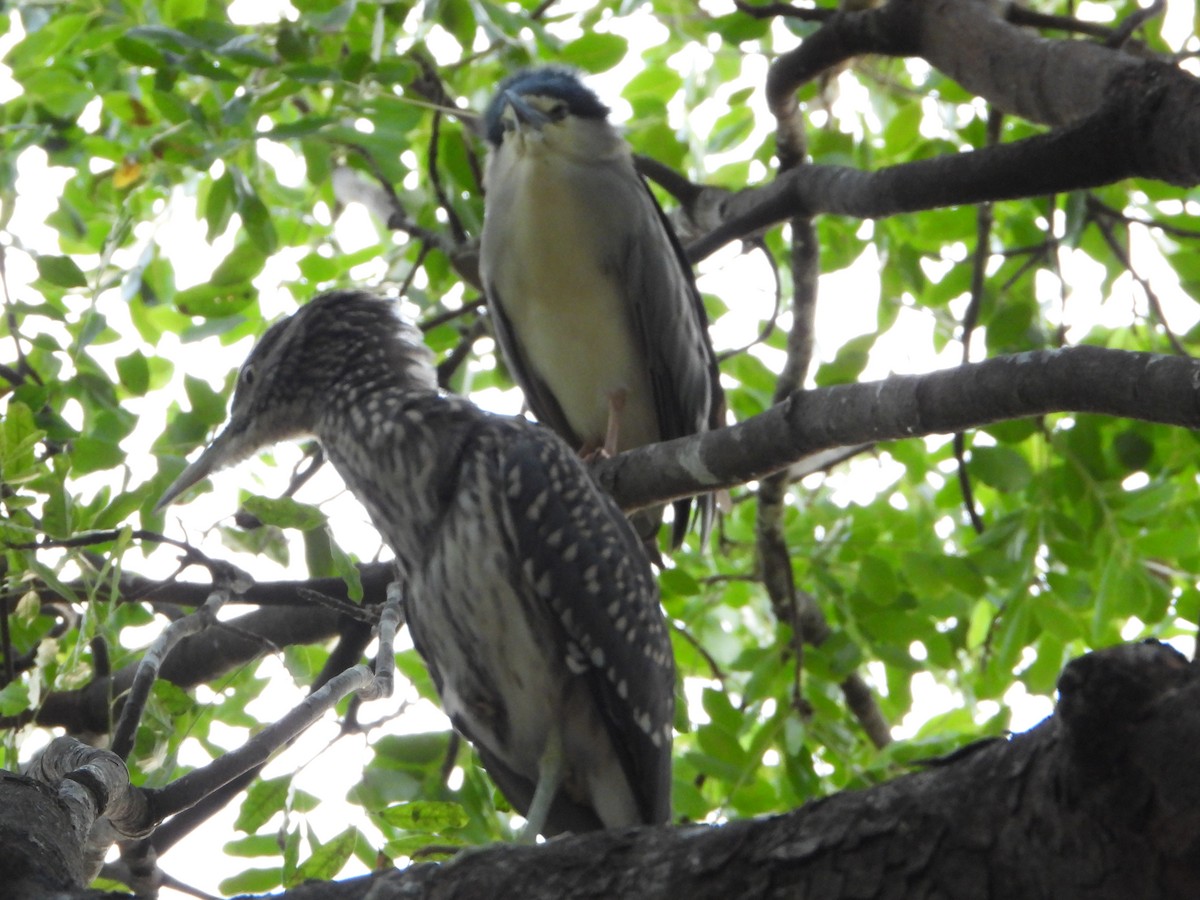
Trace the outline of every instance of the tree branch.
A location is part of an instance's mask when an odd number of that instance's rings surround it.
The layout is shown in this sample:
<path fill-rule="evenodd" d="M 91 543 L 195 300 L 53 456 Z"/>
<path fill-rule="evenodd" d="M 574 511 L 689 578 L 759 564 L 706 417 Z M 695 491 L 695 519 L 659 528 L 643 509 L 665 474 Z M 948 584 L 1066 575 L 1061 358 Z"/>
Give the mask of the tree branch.
<path fill-rule="evenodd" d="M 337 612 L 297 601 L 299 587 L 308 587 L 349 604 L 345 581 L 337 578 L 255 584 L 245 593 L 245 599 L 265 606 L 180 641 L 165 659 L 158 676 L 185 689 L 209 681 L 263 656 L 273 648 L 322 642 L 338 634 L 342 617 Z M 108 676 L 99 676 L 79 689 L 50 692 L 33 715 L 38 725 L 64 727 L 71 733 L 107 734 L 111 727 L 111 700 L 128 692 L 138 667 L 133 663 Z M 361 566 L 365 605 L 381 605 L 385 602 L 387 585 L 394 579 L 391 563 Z M 199 605 L 212 589 L 208 585 L 177 583 L 160 587 L 149 597 Z M 2 717 L 0 727 L 12 727 L 24 723 L 15 717 Z"/>
<path fill-rule="evenodd" d="M 713 898 L 955 898 L 959 900 L 1027 900 L 1032 897 L 1084 897 L 1095 900 L 1200 896 L 1200 857 L 1193 850 L 1200 838 L 1200 782 L 1193 753 L 1200 738 L 1200 673 L 1171 648 L 1151 642 L 1099 650 L 1068 665 L 1061 678 L 1058 714 L 1022 736 L 975 743 L 923 770 L 866 790 L 841 792 L 784 815 L 712 826 L 626 828 L 566 837 L 537 846 L 497 845 L 463 855 L 446 865 L 424 864 L 333 884 L 310 883 L 282 894 L 280 900 L 439 898 L 518 896 L 531 900 L 568 897 Z"/>
<path fill-rule="evenodd" d="M 782 404 L 731 427 L 632 450 L 598 463 L 593 470 L 598 480 L 627 512 L 704 491 L 747 483 L 830 447 L 951 433 L 1006 420 L 1058 412 L 1088 412 L 1194 428 L 1200 427 L 1200 360 L 1081 346 L 1021 353 L 923 375 L 893 376 L 885 380 L 796 392 Z"/>

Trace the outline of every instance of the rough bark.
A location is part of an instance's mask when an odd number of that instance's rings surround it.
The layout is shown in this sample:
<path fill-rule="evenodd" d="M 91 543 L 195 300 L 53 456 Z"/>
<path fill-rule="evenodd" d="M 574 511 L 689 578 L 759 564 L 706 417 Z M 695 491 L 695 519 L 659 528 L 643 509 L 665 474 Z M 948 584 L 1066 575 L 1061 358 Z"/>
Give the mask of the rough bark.
<path fill-rule="evenodd" d="M 1200 775 L 1195 748 L 1200 746 L 1200 671 L 1171 648 L 1151 642 L 1100 650 L 1073 662 L 1063 671 L 1057 714 L 1025 734 L 982 742 L 877 787 L 843 792 L 783 815 L 716 826 L 637 828 L 568 837 L 535 847 L 499 845 L 468 853 L 447 864 L 425 864 L 337 883 L 312 883 L 279 895 L 292 900 L 323 898 L 494 898 L 632 897 L 649 898 L 946 898 L 988 900 L 1175 898 L 1200 896 Z M 54 868 L 73 848 L 54 847 L 29 857 L 30 877 L 58 878 Z M 0 793 L 26 792 L 51 815 L 57 798 L 11 778 L 0 781 Z M 0 846 L 0 865 L 13 865 L 13 854 L 28 852 L 23 837 L 9 830 Z M 10 808 L 9 797 L 0 795 L 0 811 Z"/>
<path fill-rule="evenodd" d="M 71 811 L 53 789 L 34 780 L 7 772 L 0 772 L 0 884 L 5 885 L 5 895 L 12 900 L 40 900 L 79 886 L 85 876 L 84 843 L 73 830 Z"/>
<path fill-rule="evenodd" d="M 802 111 L 796 94 L 800 88 L 853 57 L 870 54 L 921 59 L 997 109 L 1052 128 L 1049 132 L 1024 140 L 971 149 L 871 171 L 821 165 L 786 168 L 770 183 L 736 192 L 707 187 L 684 201 L 697 229 L 708 234 L 688 247 L 689 259 L 700 260 L 728 241 L 749 236 L 797 215 L 837 214 L 863 218 L 1098 187 L 1132 177 L 1154 178 L 1182 186 L 1200 181 L 1200 80 L 1173 63 L 1086 40 L 1044 38 L 1004 20 L 1005 5 L 979 0 L 892 0 L 879 8 L 830 16 L 817 31 L 773 62 L 764 92 L 779 131 L 790 130 Z"/>

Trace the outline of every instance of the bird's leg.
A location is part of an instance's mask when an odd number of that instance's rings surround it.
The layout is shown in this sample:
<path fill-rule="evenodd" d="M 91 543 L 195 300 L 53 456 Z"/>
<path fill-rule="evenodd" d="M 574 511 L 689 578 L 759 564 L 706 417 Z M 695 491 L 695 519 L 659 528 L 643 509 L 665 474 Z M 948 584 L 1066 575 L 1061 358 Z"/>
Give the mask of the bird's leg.
<path fill-rule="evenodd" d="M 538 783 L 526 814 L 526 824 L 520 836 L 520 842 L 532 844 L 545 825 L 551 805 L 561 783 L 563 767 L 562 737 L 558 729 L 551 727 L 539 763 Z"/>
<path fill-rule="evenodd" d="M 593 464 L 603 459 L 610 458 L 616 455 L 618 451 L 620 431 L 620 423 L 627 397 L 627 388 L 618 388 L 607 392 L 608 415 L 606 432 L 603 443 L 598 446 L 592 445 L 590 441 L 580 448 L 579 455 L 587 464 Z"/>
<path fill-rule="evenodd" d="M 612 457 L 618 453 L 620 422 L 627 398 L 627 391 L 624 387 L 609 392 L 608 397 L 609 414 L 604 449 L 607 456 Z"/>

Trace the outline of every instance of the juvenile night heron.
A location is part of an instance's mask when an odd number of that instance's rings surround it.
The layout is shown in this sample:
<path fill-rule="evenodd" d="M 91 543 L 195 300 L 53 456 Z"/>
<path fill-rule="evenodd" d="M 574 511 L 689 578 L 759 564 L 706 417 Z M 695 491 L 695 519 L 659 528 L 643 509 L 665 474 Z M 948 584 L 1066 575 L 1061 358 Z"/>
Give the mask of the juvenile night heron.
<path fill-rule="evenodd" d="M 485 176 L 486 210 L 481 247 L 481 270 L 497 339 L 509 367 L 537 418 L 584 452 L 603 447 L 612 453 L 721 426 L 724 418 L 724 399 L 702 302 L 676 236 L 634 163 L 629 145 L 607 120 L 608 108 L 568 69 L 550 67 L 520 72 L 501 83 L 484 116 L 490 153 Z M 677 501 L 671 545 L 679 546 L 688 528 L 690 500 Z M 708 533 L 714 498 L 709 493 L 698 500 L 702 534 Z M 648 532 L 656 531 L 662 514 L 655 513 Z"/>
<path fill-rule="evenodd" d="M 550 431 L 523 420 L 488 415 L 463 399 L 438 393 L 432 359 L 417 330 L 399 321 L 389 302 L 355 291 L 323 295 L 268 330 L 240 370 L 228 426 L 164 494 L 160 507 L 214 471 L 278 441 L 313 434 L 394 552 L 414 643 L 427 663 L 443 704 L 455 727 L 473 743 L 490 774 L 515 808 L 529 819 L 528 833 L 545 834 L 668 821 L 670 805 L 674 661 L 655 581 L 634 530 L 610 498 L 595 485 L 575 453 Z"/>

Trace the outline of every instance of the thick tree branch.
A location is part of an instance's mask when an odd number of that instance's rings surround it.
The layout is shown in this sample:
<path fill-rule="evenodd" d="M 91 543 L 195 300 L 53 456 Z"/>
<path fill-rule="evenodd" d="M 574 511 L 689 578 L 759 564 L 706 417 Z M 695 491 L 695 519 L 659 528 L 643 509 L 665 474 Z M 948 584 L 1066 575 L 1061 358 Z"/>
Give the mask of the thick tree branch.
<path fill-rule="evenodd" d="M 687 248 L 688 258 L 699 261 L 726 243 L 782 222 L 795 215 L 826 213 L 868 218 L 981 202 L 1012 199 L 1098 187 L 1139 175 L 1185 186 L 1200 180 L 1200 82 L 1159 63 L 1147 63 L 1121 84 L 1110 85 L 1111 103 L 1089 118 L 1062 129 L 1017 142 L 907 163 L 870 172 L 839 166 L 807 166 L 789 170 L 769 185 L 719 197 L 718 209 L 722 224 Z M 1174 81 L 1169 92 L 1164 82 Z"/>
<path fill-rule="evenodd" d="M 1048 125 L 1063 125 L 1092 115 L 1108 102 L 1108 84 L 1145 61 L 1123 51 L 1088 41 L 1045 39 L 1004 19 L 1006 5 L 977 0 L 892 0 L 879 8 L 836 15 L 773 65 L 766 95 L 773 112 L 788 101 L 797 88 L 852 57 L 868 54 L 922 58 L 970 92 L 984 98 L 1006 112 Z"/>
<path fill-rule="evenodd" d="M 1097 187 L 1137 175 L 1187 186 L 1200 180 L 1200 81 L 1176 66 L 1085 41 L 1044 39 L 1004 21 L 996 5 L 977 0 L 893 0 L 879 9 L 835 15 L 805 41 L 773 62 L 766 85 L 767 104 L 785 132 L 800 113 L 795 91 L 830 68 L 864 52 L 921 58 L 998 109 L 1059 130 L 1023 141 L 900 165 L 870 173 L 838 167 L 809 166 L 788 170 L 788 153 L 780 151 L 782 175 L 772 184 L 732 194 L 716 188 L 690 204 L 722 222 L 708 236 L 688 248 L 689 259 L 699 260 L 729 241 L 756 233 L 796 215 L 831 213 L 870 218 L 927 209 Z"/>
<path fill-rule="evenodd" d="M 596 465 L 594 474 L 626 512 L 699 492 L 748 483 L 828 447 L 951 433 L 1006 420 L 1057 412 L 1089 412 L 1194 428 L 1200 427 L 1200 360 L 1081 346 L 1006 356 L 925 375 L 891 377 L 886 380 L 797 392 L 778 406 L 729 428 L 628 451 Z"/>
<path fill-rule="evenodd" d="M 1012 738 L 978 742 L 929 767 L 866 790 L 842 792 L 783 815 L 716 826 L 686 825 L 621 829 L 563 838 L 538 846 L 498 845 L 464 855 L 445 865 L 427 864 L 337 883 L 309 883 L 279 896 L 288 900 L 438 898 L 465 900 L 510 896 L 536 900 L 567 897 L 716 898 L 955 898 L 959 900 L 1025 900 L 1043 897 L 1101 900 L 1165 900 L 1200 895 L 1200 815 L 1200 780 L 1193 751 L 1200 741 L 1200 671 L 1171 648 L 1151 642 L 1110 648 L 1076 660 L 1062 673 L 1058 714 L 1030 731 Z"/>

